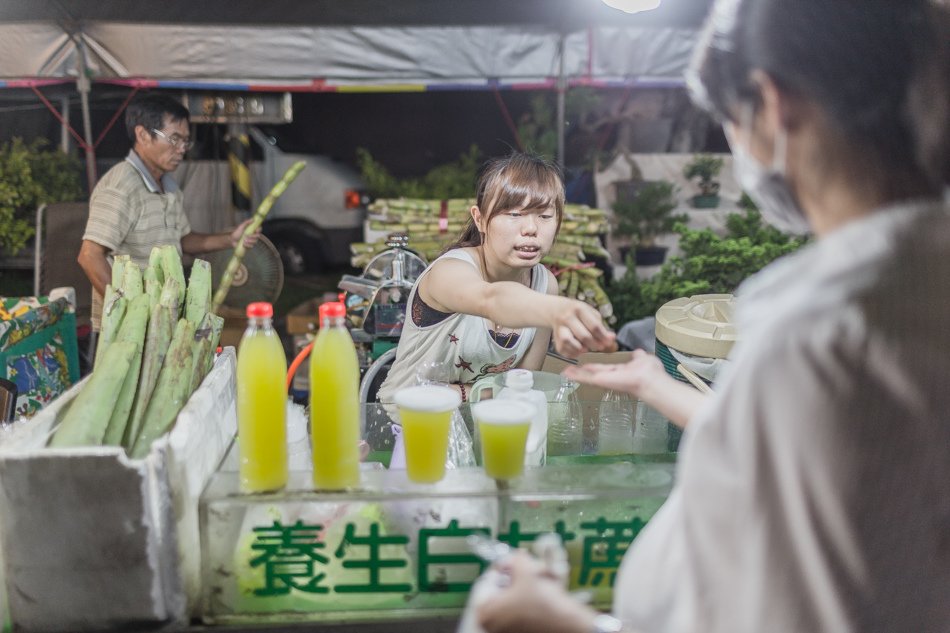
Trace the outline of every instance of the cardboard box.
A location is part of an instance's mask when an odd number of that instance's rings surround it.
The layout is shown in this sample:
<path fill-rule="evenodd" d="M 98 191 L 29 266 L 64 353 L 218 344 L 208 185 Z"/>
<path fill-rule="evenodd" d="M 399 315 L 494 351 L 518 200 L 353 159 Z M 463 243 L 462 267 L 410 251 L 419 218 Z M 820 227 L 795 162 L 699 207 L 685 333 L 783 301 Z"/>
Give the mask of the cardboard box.
<path fill-rule="evenodd" d="M 578 360 L 579 364 L 594 363 L 618 364 L 628 362 L 631 358 L 631 351 L 606 353 L 592 352 L 581 355 Z M 604 390 L 598 387 L 581 384 L 576 391 L 579 401 L 600 401 L 604 394 Z M 552 355 L 547 355 L 541 369 L 543 371 L 560 374 L 570 363 Z"/>
<path fill-rule="evenodd" d="M 288 334 L 293 335 L 301 335 L 316 331 L 319 327 L 318 318 L 318 313 L 319 305 L 323 302 L 318 297 L 307 301 L 293 308 L 288 314 L 286 324 Z"/>
<path fill-rule="evenodd" d="M 236 435 L 235 384 L 235 352 L 229 347 L 216 359 L 213 369 L 179 414 L 175 427 L 155 444 L 145 459 L 130 459 L 117 447 L 45 448 L 58 414 L 88 382 L 82 381 L 21 427 L 0 445 L 0 530 L 10 616 L 15 629 L 53 631 L 99 630 L 183 624 L 198 603 L 200 584 L 198 497 Z"/>

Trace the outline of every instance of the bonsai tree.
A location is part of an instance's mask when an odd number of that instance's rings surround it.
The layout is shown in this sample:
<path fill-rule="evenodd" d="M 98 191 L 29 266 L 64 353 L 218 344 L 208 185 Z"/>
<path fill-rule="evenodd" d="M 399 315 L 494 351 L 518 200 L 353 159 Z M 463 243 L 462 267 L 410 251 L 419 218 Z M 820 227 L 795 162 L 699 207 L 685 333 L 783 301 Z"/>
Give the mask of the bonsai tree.
<path fill-rule="evenodd" d="M 656 247 L 656 239 L 659 235 L 671 232 L 676 224 L 687 220 L 686 214 L 672 214 L 677 205 L 674 195 L 674 184 L 668 181 L 650 181 L 644 183 L 632 198 L 618 200 L 613 206 L 615 225 L 614 235 L 635 242 L 638 260 L 641 265 L 649 265 L 644 262 L 645 252 L 652 251 L 658 254 L 660 264 L 665 255 L 666 247 Z"/>
<path fill-rule="evenodd" d="M 688 180 L 698 179 L 697 183 L 700 193 L 692 198 L 694 207 L 701 208 L 713 208 L 718 206 L 719 202 L 718 194 L 720 185 L 715 179 L 721 171 L 724 159 L 706 154 L 700 154 L 684 167 L 684 175 Z"/>

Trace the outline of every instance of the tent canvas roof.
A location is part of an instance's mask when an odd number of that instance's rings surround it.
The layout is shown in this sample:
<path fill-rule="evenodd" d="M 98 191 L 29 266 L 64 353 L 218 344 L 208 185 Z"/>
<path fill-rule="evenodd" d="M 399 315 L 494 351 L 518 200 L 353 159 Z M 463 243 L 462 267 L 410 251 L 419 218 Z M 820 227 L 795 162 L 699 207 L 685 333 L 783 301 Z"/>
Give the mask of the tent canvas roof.
<path fill-rule="evenodd" d="M 656 11 L 627 16 L 594 0 L 273 0 L 263 2 L 243 0 L 169 0 L 156 4 L 111 0 L 23 0 L 0 5 L 0 87 L 76 78 L 80 54 L 93 80 L 158 87 L 304 91 L 397 89 L 416 90 L 541 87 L 553 87 L 561 72 L 569 83 L 597 85 L 680 82 L 698 26 L 708 10 L 709 0 L 668 0 Z"/>

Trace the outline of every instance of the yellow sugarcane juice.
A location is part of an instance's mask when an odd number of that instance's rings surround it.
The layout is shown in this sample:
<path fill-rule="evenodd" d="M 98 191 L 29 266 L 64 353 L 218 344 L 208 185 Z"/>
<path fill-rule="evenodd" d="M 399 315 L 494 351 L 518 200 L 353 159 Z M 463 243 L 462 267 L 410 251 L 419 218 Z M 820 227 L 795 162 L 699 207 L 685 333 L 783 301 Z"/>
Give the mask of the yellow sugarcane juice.
<path fill-rule="evenodd" d="M 536 411 L 535 406 L 527 402 L 508 400 L 486 400 L 472 405 L 472 412 L 480 437 L 483 466 L 487 475 L 493 478 L 503 480 L 512 479 L 519 476 L 523 471 L 526 443 L 532 419 Z"/>
<path fill-rule="evenodd" d="M 433 483 L 441 480 L 444 475 L 452 416 L 461 401 L 460 394 L 451 388 L 437 385 L 426 385 L 404 388 L 395 393 L 394 400 L 399 410 L 405 454 L 407 475 L 411 481 L 419 483 Z"/>
<path fill-rule="evenodd" d="M 273 310 L 269 303 L 252 303 L 247 307 L 248 327 L 239 344 L 237 364 L 237 397 L 239 460 L 239 474 L 241 489 L 246 492 L 264 492 L 278 490 L 286 485 L 288 477 L 288 463 L 286 433 L 286 395 L 284 382 L 287 369 L 286 357 L 278 335 L 271 326 Z"/>
<path fill-rule="evenodd" d="M 310 411 L 314 486 L 320 490 L 341 490 L 358 486 L 360 481 L 359 466 L 360 417 L 358 391 L 360 378 L 357 354 L 351 337 L 344 324 L 345 308 L 342 303 L 333 302 L 320 305 L 319 312 L 321 328 L 314 342 L 310 357 Z"/>

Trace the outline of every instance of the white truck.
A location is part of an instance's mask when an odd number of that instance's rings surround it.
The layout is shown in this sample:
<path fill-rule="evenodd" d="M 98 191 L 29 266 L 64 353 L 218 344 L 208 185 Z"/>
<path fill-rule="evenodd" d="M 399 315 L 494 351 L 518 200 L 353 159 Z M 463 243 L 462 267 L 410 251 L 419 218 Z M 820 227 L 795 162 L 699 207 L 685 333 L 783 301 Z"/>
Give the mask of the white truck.
<path fill-rule="evenodd" d="M 259 201 L 288 168 L 297 161 L 302 160 L 308 164 L 293 184 L 278 200 L 268 215 L 262 231 L 273 243 L 280 254 L 285 273 L 289 275 L 297 275 L 322 269 L 347 265 L 350 259 L 350 244 L 363 239 L 363 226 L 368 200 L 361 177 L 351 168 L 322 155 L 286 153 L 279 149 L 277 140 L 253 126 L 248 128 L 252 141 L 260 146 L 263 156 L 262 162 L 251 167 L 258 172 L 253 175 L 255 204 Z"/>

